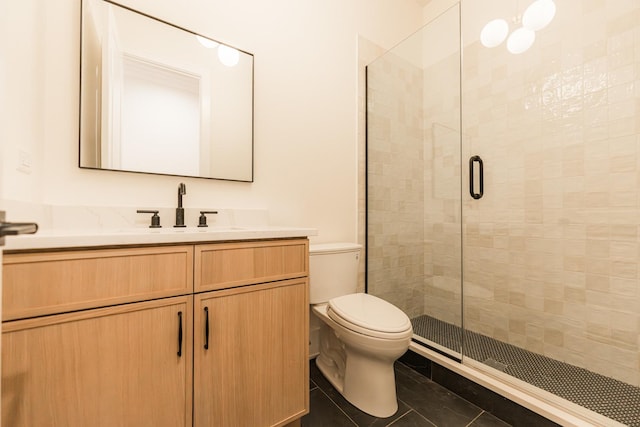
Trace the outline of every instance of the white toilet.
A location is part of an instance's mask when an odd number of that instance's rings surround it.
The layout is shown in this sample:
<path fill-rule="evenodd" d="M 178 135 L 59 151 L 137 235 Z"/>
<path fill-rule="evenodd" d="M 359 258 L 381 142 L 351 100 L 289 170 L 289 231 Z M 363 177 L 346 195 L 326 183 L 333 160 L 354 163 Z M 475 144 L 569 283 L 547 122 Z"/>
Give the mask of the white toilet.
<path fill-rule="evenodd" d="M 313 313 L 321 320 L 319 352 L 316 363 L 321 372 L 348 401 L 366 413 L 381 418 L 389 417 L 397 411 L 394 363 L 408 348 L 413 333 L 410 321 L 406 314 L 393 305 L 377 297 L 363 293 L 355 293 L 357 288 L 358 268 L 361 245 L 347 243 L 310 245 L 310 301 Z"/>

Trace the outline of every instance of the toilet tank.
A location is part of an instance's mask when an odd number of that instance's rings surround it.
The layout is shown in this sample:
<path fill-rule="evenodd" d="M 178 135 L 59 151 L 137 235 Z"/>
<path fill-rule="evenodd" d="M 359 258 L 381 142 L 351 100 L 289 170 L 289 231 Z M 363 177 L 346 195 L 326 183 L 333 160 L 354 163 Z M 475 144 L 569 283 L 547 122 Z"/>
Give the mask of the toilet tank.
<path fill-rule="evenodd" d="M 315 304 L 327 302 L 332 298 L 356 292 L 358 283 L 358 269 L 361 245 L 352 243 L 328 243 L 324 244 L 310 244 L 309 254 L 310 303 Z"/>

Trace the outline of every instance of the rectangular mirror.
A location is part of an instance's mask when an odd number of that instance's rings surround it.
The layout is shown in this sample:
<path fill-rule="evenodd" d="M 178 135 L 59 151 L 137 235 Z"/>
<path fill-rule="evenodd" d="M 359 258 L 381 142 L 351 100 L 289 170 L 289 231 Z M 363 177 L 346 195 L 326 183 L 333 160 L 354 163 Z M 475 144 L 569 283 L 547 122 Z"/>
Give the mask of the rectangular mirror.
<path fill-rule="evenodd" d="M 82 0 L 81 43 L 80 134 L 79 167 L 84 168 L 137 172 L 253 182 L 253 55 L 105 0 Z"/>

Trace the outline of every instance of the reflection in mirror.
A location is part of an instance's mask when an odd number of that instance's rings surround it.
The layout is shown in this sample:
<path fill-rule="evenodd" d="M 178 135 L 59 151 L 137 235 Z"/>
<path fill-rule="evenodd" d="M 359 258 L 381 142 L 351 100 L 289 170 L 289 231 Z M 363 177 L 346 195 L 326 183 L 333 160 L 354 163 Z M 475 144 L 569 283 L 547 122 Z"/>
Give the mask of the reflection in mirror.
<path fill-rule="evenodd" d="M 80 167 L 245 181 L 253 181 L 253 56 L 212 40 L 104 0 L 82 0 L 81 88 L 80 113 Z"/>

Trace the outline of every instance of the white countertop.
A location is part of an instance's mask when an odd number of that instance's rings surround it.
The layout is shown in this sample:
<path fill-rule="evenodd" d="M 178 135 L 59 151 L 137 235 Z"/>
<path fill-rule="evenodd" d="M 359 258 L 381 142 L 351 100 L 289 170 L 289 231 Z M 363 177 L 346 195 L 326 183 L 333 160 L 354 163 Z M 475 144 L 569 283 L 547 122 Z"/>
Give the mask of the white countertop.
<path fill-rule="evenodd" d="M 4 251 L 64 248 L 110 246 L 119 245 L 186 243 L 283 238 L 306 237 L 316 235 L 318 230 L 310 228 L 281 227 L 275 226 L 243 227 L 220 227 L 215 226 L 206 228 L 190 227 L 181 228 L 165 227 L 157 229 L 145 228 L 106 229 L 86 230 L 44 230 L 32 235 L 9 236 L 5 240 Z"/>

